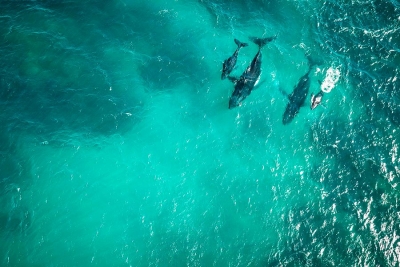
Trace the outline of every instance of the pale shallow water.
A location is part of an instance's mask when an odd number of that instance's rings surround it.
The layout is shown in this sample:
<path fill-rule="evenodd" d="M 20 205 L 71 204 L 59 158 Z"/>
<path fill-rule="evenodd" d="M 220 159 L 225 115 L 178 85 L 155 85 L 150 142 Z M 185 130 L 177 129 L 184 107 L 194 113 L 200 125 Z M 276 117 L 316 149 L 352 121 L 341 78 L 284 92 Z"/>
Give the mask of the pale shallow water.
<path fill-rule="evenodd" d="M 400 260 L 399 223 L 399 180 L 400 68 L 400 4 L 396 1 L 294 1 L 161 1 L 110 1 L 100 4 L 93 1 L 71 1 L 63 3 L 48 1 L 0 2 L 1 67 L 0 71 L 1 131 L 0 162 L 0 261 L 3 266 L 398 266 Z M 277 35 L 277 39 L 263 48 L 262 74 L 259 83 L 241 107 L 229 110 L 228 103 L 234 86 L 230 81 L 221 79 L 222 62 L 236 50 L 234 37 L 250 45 L 241 49 L 233 76 L 240 76 L 257 52 L 258 47 L 249 40 L 249 36 L 267 37 Z M 289 94 L 308 69 L 306 54 L 310 54 L 321 63 L 310 72 L 311 85 L 305 105 L 290 124 L 283 125 L 282 118 Z M 340 78 L 324 96 L 322 105 L 311 111 L 309 105 L 310 95 L 319 91 L 329 69 L 340 70 Z"/>

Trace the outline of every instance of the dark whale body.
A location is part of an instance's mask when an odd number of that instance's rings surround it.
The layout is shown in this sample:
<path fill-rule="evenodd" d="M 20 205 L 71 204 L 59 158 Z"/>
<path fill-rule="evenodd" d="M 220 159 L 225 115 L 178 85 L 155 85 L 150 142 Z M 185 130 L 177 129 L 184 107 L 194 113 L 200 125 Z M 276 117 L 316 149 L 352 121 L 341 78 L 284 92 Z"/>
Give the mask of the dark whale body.
<path fill-rule="evenodd" d="M 309 59 L 309 69 L 306 74 L 301 77 L 298 83 L 291 94 L 288 96 L 289 102 L 286 107 L 285 111 L 283 115 L 283 124 L 285 125 L 290 123 L 298 113 L 301 107 L 303 106 L 309 90 L 310 84 L 310 80 L 309 73 L 311 72 L 312 68 L 312 67 L 316 64 L 312 62 L 310 58 Z"/>
<path fill-rule="evenodd" d="M 234 40 L 238 47 L 237 48 L 232 56 L 227 59 L 223 62 L 223 67 L 221 77 L 221 79 L 224 79 L 231 73 L 235 66 L 237 61 L 238 54 L 241 48 L 244 47 L 249 46 L 247 45 L 249 44 L 240 42 L 238 39 L 234 39 Z"/>
<path fill-rule="evenodd" d="M 259 46 L 259 50 L 253 59 L 251 63 L 240 77 L 238 80 L 236 80 L 235 88 L 229 101 L 229 109 L 239 106 L 242 102 L 251 92 L 260 77 L 261 71 L 262 55 L 261 50 L 263 46 L 277 38 L 274 35 L 273 37 L 263 38 L 252 38 L 252 41 Z"/>

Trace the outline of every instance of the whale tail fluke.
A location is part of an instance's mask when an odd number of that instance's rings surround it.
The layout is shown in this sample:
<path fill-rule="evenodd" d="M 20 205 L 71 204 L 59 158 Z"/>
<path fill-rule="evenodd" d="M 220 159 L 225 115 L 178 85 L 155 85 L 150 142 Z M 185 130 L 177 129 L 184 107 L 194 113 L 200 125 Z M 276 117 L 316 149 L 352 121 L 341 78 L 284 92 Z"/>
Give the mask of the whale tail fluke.
<path fill-rule="evenodd" d="M 239 48 L 245 47 L 249 45 L 246 43 L 241 42 L 237 39 L 234 39 L 235 42 Z"/>
<path fill-rule="evenodd" d="M 276 34 L 275 36 L 264 38 L 250 37 L 250 40 L 259 46 L 260 49 L 267 44 L 272 41 L 276 39 L 277 38 Z"/>

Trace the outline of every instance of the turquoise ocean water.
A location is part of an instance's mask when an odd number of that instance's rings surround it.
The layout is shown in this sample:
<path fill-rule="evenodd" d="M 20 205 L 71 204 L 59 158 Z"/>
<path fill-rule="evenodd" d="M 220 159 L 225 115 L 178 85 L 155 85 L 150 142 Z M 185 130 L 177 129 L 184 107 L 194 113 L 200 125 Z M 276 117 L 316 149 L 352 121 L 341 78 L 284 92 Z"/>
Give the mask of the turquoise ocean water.
<path fill-rule="evenodd" d="M 259 1 L 201 0 L 168 0 L 50 1 L 0 1 L 0 208 L 0 266 L 399 266 L 400 258 L 400 131 L 400 3 L 396 0 Z M 250 45 L 241 49 L 232 75 L 239 78 L 259 49 L 248 37 L 269 37 L 274 35 L 278 38 L 262 49 L 263 58 L 261 80 L 239 108 L 227 109 L 234 86 L 228 79 L 221 80 L 222 63 L 236 50 L 235 38 Z M 310 87 L 305 105 L 291 123 L 283 125 L 282 118 L 290 93 L 308 69 L 306 53 L 320 62 L 310 73 Z M 316 94 L 333 72 L 340 78 L 330 83 L 330 92 L 324 95 L 322 104 L 312 111 L 309 106 L 311 93 Z"/>

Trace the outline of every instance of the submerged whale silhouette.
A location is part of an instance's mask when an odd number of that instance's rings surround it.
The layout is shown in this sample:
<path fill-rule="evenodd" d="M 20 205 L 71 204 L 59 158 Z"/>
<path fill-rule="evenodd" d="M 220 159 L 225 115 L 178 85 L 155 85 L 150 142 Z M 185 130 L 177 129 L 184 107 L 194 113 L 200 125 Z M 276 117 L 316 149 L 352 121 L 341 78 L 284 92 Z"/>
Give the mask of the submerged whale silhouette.
<path fill-rule="evenodd" d="M 253 59 L 251 63 L 237 81 L 235 78 L 228 77 L 235 82 L 235 88 L 229 101 L 229 109 L 239 106 L 242 102 L 251 92 L 260 77 L 261 71 L 262 55 L 261 50 L 263 46 L 272 41 L 276 39 L 276 36 L 265 38 L 251 38 L 252 41 L 259 46 L 259 50 Z"/>
<path fill-rule="evenodd" d="M 283 124 L 285 125 L 291 122 L 298 113 L 301 107 L 303 106 L 309 90 L 310 85 L 310 81 L 309 74 L 310 73 L 312 69 L 317 63 L 313 61 L 310 57 L 307 57 L 309 61 L 309 68 L 306 74 L 301 77 L 298 83 L 295 87 L 292 93 L 288 96 L 289 102 L 286 107 L 285 111 L 283 115 Z"/>
<path fill-rule="evenodd" d="M 249 44 L 240 42 L 238 39 L 234 39 L 234 40 L 238 47 L 237 48 L 231 57 L 230 57 L 223 62 L 223 67 L 221 77 L 221 79 L 225 79 L 232 71 L 236 64 L 237 60 L 238 54 L 241 48 L 244 47 L 249 46 L 247 45 Z"/>

